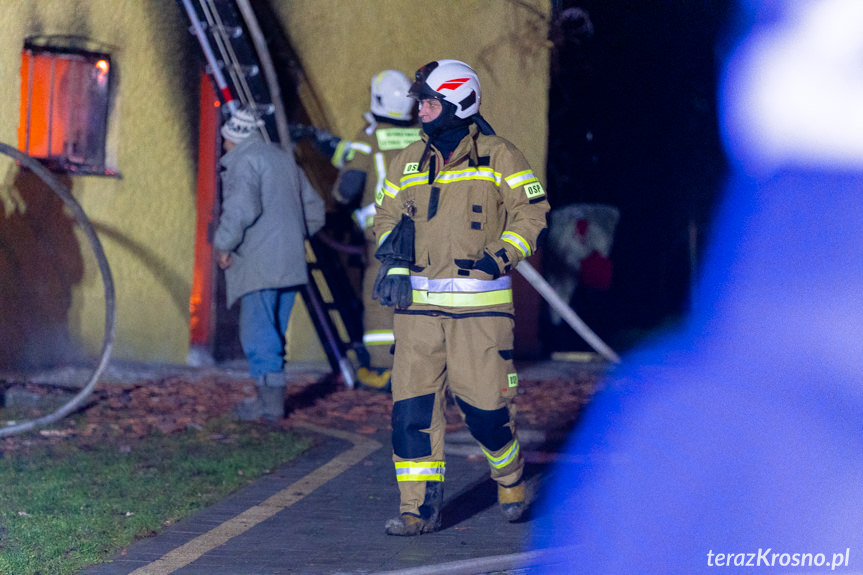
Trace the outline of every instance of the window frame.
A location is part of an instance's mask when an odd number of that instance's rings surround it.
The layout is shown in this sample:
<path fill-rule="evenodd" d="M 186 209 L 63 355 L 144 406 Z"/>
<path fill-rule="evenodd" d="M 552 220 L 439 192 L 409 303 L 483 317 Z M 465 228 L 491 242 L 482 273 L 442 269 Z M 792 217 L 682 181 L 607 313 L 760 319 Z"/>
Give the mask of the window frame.
<path fill-rule="evenodd" d="M 25 39 L 21 54 L 21 100 L 20 104 L 19 149 L 37 159 L 52 171 L 76 175 L 94 175 L 119 177 L 119 173 L 106 166 L 111 101 L 113 96 L 114 69 L 110 50 L 87 39 L 75 36 L 30 36 Z M 50 76 L 42 80 L 47 88 L 47 94 L 34 94 L 35 67 L 47 64 L 42 58 L 50 60 Z M 34 152 L 34 105 L 39 106 L 43 114 L 44 132 L 38 135 L 45 142 Z M 78 83 L 65 94 L 58 94 L 58 79 L 54 74 L 60 60 L 64 71 L 64 79 Z M 58 151 L 54 132 L 57 128 L 60 134 L 72 133 L 85 135 L 63 138 Z M 83 106 L 73 100 L 81 97 L 82 90 L 86 90 Z M 82 121 L 78 116 L 82 111 L 86 116 Z M 63 124 L 55 125 L 57 117 Z M 76 148 L 83 150 L 75 153 Z"/>

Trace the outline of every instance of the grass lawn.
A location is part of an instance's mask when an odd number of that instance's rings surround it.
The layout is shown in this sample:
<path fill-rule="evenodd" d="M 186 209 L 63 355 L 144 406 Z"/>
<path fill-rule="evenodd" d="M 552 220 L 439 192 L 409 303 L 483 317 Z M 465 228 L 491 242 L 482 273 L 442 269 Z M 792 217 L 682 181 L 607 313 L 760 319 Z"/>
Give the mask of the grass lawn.
<path fill-rule="evenodd" d="M 78 573 L 83 567 L 102 562 L 136 540 L 156 533 L 172 523 L 216 501 L 299 454 L 309 446 L 308 440 L 256 424 L 243 424 L 224 418 L 211 421 L 202 429 L 152 435 L 138 439 L 107 440 L 100 443 L 79 444 L 69 440 L 0 455 L 0 575 L 62 575 Z"/>

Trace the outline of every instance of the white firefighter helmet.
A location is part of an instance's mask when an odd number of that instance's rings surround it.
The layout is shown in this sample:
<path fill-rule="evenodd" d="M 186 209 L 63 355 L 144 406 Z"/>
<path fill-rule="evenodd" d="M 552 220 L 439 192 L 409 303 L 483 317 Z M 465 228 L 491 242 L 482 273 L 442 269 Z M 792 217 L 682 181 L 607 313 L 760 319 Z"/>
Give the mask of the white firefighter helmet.
<path fill-rule="evenodd" d="M 451 103 L 456 107 L 455 116 L 462 119 L 466 119 L 479 111 L 481 92 L 480 82 L 476 73 L 470 66 L 461 61 L 449 59 L 444 59 L 428 63 L 416 72 L 416 79 L 410 89 L 409 95 L 417 99 L 440 99 Z"/>
<path fill-rule="evenodd" d="M 373 77 L 371 81 L 371 113 L 377 116 L 399 120 L 410 120 L 416 103 L 407 95 L 410 87 L 410 82 L 406 75 L 396 70 L 384 70 Z"/>

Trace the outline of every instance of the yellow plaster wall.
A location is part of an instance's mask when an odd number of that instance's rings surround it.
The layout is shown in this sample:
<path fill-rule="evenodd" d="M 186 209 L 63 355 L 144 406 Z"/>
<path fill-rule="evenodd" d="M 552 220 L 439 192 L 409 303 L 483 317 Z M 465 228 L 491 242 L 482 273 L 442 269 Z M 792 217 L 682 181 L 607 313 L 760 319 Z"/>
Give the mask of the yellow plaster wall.
<path fill-rule="evenodd" d="M 20 92 L 20 55 L 26 35 L 77 34 L 112 47 L 115 96 L 109 118 L 109 162 L 123 177 L 72 176 L 72 191 L 97 230 L 111 267 L 116 289 L 117 332 L 113 358 L 184 362 L 188 349 L 189 298 L 193 259 L 195 211 L 196 101 L 197 73 L 191 73 L 186 59 L 188 34 L 176 2 L 165 0 L 0 0 L 0 96 L 6 104 L 0 108 L 0 141 L 16 147 Z M 102 282 L 91 249 L 79 233 L 80 251 L 85 263 L 84 280 L 74 288 L 68 328 L 72 337 L 90 354 L 97 353 L 103 337 L 104 305 Z M 18 168 L 7 162 L 2 166 L 5 174 Z"/>
<path fill-rule="evenodd" d="M 481 112 L 499 134 L 515 143 L 525 154 L 535 171 L 544 175 L 547 146 L 547 123 L 550 45 L 548 39 L 549 0 L 438 0 L 432 3 L 406 0 L 272 0 L 273 6 L 287 25 L 289 36 L 307 76 L 302 96 L 311 113 L 318 108 L 326 121 L 334 134 L 350 138 L 363 126 L 362 114 L 369 109 L 370 77 L 384 69 L 399 69 L 412 79 L 417 68 L 435 59 L 453 58 L 465 61 L 477 71 L 483 90 Z"/>

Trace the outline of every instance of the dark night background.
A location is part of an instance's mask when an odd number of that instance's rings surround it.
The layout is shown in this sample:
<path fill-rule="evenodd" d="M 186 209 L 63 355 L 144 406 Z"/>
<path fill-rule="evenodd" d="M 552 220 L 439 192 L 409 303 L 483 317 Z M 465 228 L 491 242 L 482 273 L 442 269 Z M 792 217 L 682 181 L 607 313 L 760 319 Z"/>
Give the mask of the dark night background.
<path fill-rule="evenodd" d="M 595 0 L 569 1 L 553 1 L 554 22 L 550 34 L 555 46 L 551 74 L 549 153 L 547 175 L 552 209 L 574 203 L 606 203 L 617 207 L 621 213 L 612 248 L 613 278 L 610 290 L 600 291 L 579 287 L 570 303 L 590 327 L 617 351 L 625 350 L 656 330 L 670 327 L 686 313 L 690 286 L 727 166 L 719 140 L 715 99 L 720 40 L 730 21 L 732 2 L 719 0 L 669 0 L 653 2 Z M 555 328 L 544 318 L 541 323 L 546 352 L 590 349 L 565 323 Z M 694 245 L 690 239 L 692 229 L 697 230 Z M 543 266 L 553 265 L 546 256 Z"/>

